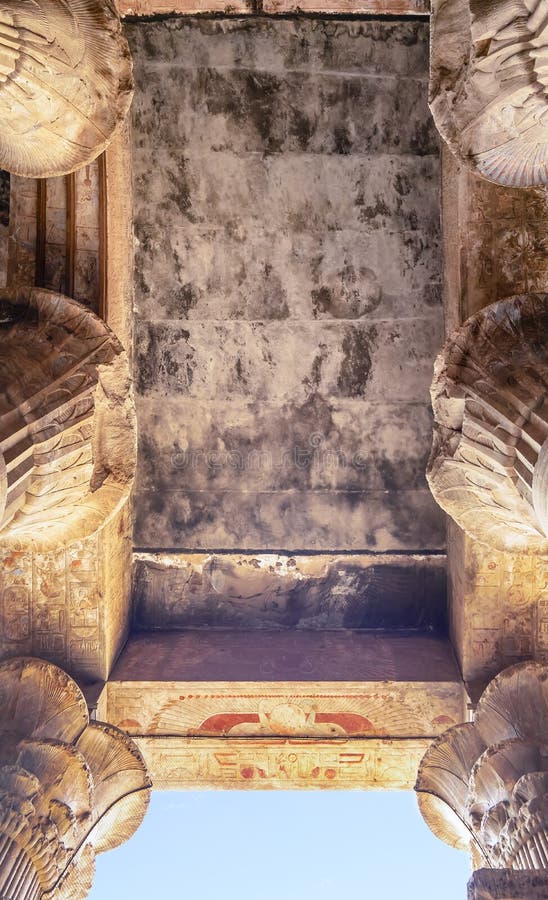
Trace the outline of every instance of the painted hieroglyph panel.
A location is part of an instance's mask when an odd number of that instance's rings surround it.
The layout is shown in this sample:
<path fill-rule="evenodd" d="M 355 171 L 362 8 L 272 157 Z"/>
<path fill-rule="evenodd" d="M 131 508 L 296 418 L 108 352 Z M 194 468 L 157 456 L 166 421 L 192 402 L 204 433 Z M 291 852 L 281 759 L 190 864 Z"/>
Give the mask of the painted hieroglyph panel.
<path fill-rule="evenodd" d="M 155 789 L 261 789 L 377 789 L 412 789 L 415 782 L 419 763 L 429 744 L 427 740 L 412 739 L 399 741 L 367 739 L 343 740 L 300 740 L 292 739 L 278 740 L 147 737 L 135 739 L 143 755 Z"/>
<path fill-rule="evenodd" d="M 410 682 L 403 684 L 385 682 L 335 683 L 300 683 L 266 682 L 234 683 L 174 682 L 161 684 L 152 682 L 118 682 L 114 680 L 107 685 L 108 720 L 132 735 L 259 737 L 299 736 L 304 737 L 433 737 L 465 718 L 465 693 L 461 683 Z"/>
<path fill-rule="evenodd" d="M 77 540 L 62 542 L 57 546 L 32 546 L 32 542 L 4 538 L 0 545 L 0 659 L 29 655 L 44 658 L 67 669 L 83 683 L 107 678 L 113 663 L 126 639 L 129 628 L 129 595 L 130 543 L 119 536 L 129 532 L 129 507 L 127 497 L 98 530 Z"/>
<path fill-rule="evenodd" d="M 451 602 L 451 623 L 463 673 L 466 682 L 478 682 L 479 686 L 502 669 L 525 659 L 548 660 L 548 559 L 535 554 L 511 554 L 498 551 L 467 538 L 452 522 L 449 529 L 451 551 L 449 565 L 449 578 Z"/>

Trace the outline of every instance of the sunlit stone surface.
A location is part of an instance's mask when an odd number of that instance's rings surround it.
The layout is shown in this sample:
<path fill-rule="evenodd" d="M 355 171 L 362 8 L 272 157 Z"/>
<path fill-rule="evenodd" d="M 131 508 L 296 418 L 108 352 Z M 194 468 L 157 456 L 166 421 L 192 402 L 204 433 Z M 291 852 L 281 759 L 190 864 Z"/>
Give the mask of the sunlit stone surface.
<path fill-rule="evenodd" d="M 20 409 L 27 438 L 54 424 L 54 433 L 21 449 L 9 431 L 0 476 L 8 510 L 0 542 L 0 659 L 14 659 L 0 711 L 18 721 L 51 709 L 37 674 L 57 663 L 83 686 L 91 716 L 112 725 L 89 724 L 80 691 L 56 668 L 55 701 L 69 693 L 91 743 L 54 717 L 47 720 L 64 729 L 50 754 L 48 728 L 17 749 L 17 763 L 30 777 L 5 772 L 4 808 L 47 809 L 51 837 L 41 858 L 63 873 L 77 837 L 101 815 L 103 749 L 119 726 L 136 742 L 158 789 L 410 789 L 422 758 L 421 789 L 442 795 L 466 822 L 464 847 L 477 835 L 474 865 L 529 866 L 473 875 L 472 900 L 536 900 L 545 882 L 545 665 L 548 655 L 548 582 L 541 484 L 548 207 L 544 190 L 507 188 L 477 177 L 442 150 L 443 236 L 439 228 L 439 142 L 426 106 L 428 26 L 426 19 L 264 18 L 238 0 L 242 18 L 127 20 L 125 27 L 136 60 L 137 98 L 131 127 L 135 166 L 132 192 L 128 126 L 117 132 L 104 157 L 67 179 L 10 179 L 8 276 L 25 298 L 36 282 L 71 292 L 104 318 L 45 292 L 38 317 L 31 302 L 17 325 L 8 311 L 3 323 L 8 412 Z M 499 475 L 514 500 L 496 520 L 494 547 L 480 542 L 483 512 L 467 517 L 468 536 L 451 521 L 446 559 L 444 514 L 429 494 L 424 476 L 432 429 L 428 392 L 433 361 L 442 344 L 443 311 L 450 331 L 473 315 L 483 341 L 477 353 L 467 327 L 451 342 L 434 405 L 443 418 L 445 465 L 465 453 L 464 481 L 455 485 L 451 502 L 467 504 L 479 469 L 497 503 Z M 41 872 L 6 833 L 0 848 L 11 860 L 0 878 L 20 880 L 14 896 L 39 897 Z M 322 12 L 425 13 L 421 0 L 337 0 Z M 58 900 L 83 898 L 91 879 L 87 849 L 59 887 Z M 135 455 L 131 376 L 139 389 L 139 476 L 133 511 L 128 503 Z M 431 825 L 458 842 L 461 827 L 429 799 L 423 805 Z M 168 3 L 138 0 L 121 4 L 124 13 L 148 16 L 172 12 Z M 82 445 L 54 444 L 74 435 L 70 411 L 86 395 Z M 483 84 L 490 90 L 501 54 L 499 32 L 481 50 L 490 67 Z M 173 0 L 179 12 L 227 11 L 223 0 Z M 76 311 L 96 343 L 79 342 L 78 329 L 54 318 L 61 309 Z M 475 724 L 464 724 L 486 683 L 508 665 L 526 660 L 526 667 L 498 675 L 481 700 Z M 541 28 L 531 57 L 514 71 L 517 81 L 542 61 Z M 264 0 L 265 13 L 291 11 L 293 0 Z M 136 350 L 130 365 L 105 321 L 130 349 L 134 324 Z M 149 787 L 139 762 L 136 789 L 142 799 Z M 452 41 L 445 41 L 446 74 L 453 71 Z M 516 524 L 526 531 L 525 546 L 516 550 Z M 508 8 L 503 2 L 491 8 L 497 24 Z M 525 23 L 531 33 L 538 24 L 533 8 Z M 44 657 L 50 663 L 18 660 L 24 654 Z M 23 338 L 39 323 L 37 343 Z M 62 772 L 52 764 L 55 754 L 67 762 Z M 81 754 L 92 771 L 82 779 Z"/>
<path fill-rule="evenodd" d="M 548 355 L 546 341 L 548 321 L 548 294 L 516 296 L 489 306 L 468 320 L 451 336 L 437 360 L 431 392 L 435 419 L 434 443 L 428 469 L 429 483 L 436 500 L 469 535 L 498 549 L 546 553 L 548 546 L 548 408 L 546 397 L 548 386 Z"/>
<path fill-rule="evenodd" d="M 452 727 L 433 743 L 421 763 L 416 786 L 421 812 L 432 831 L 445 842 L 459 848 L 470 848 L 488 867 L 515 869 L 548 869 L 548 766 L 546 750 L 548 735 L 548 665 L 529 662 L 504 670 L 488 686 L 479 700 L 473 722 Z"/>
<path fill-rule="evenodd" d="M 127 840 L 139 826 L 147 809 L 150 785 L 142 758 L 134 743 L 122 732 L 108 724 L 89 721 L 85 699 L 75 682 L 60 669 L 42 660 L 23 658 L 0 664 L 0 845 L 2 856 L 0 871 L 0 896 L 25 900 L 50 897 L 59 900 L 78 900 L 87 896 L 93 877 L 95 855 L 115 847 Z"/>
<path fill-rule="evenodd" d="M 0 139 L 0 167 L 17 174 L 38 177 L 67 173 L 91 161 L 103 150 L 127 113 L 132 95 L 131 61 L 126 41 L 122 36 L 115 4 L 109 0 L 73 0 L 69 3 L 41 0 L 31 3 L 20 0 L 5 0 L 0 9 L 0 117 L 2 124 Z"/>

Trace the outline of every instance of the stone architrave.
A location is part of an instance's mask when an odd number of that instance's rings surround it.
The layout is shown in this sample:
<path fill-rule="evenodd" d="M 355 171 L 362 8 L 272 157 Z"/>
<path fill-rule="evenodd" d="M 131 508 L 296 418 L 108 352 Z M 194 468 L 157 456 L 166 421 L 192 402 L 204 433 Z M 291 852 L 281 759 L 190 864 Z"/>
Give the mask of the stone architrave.
<path fill-rule="evenodd" d="M 476 861 L 488 868 L 503 869 L 548 870 L 548 665 L 528 661 L 508 668 L 493 679 L 478 701 L 474 722 L 454 726 L 434 741 L 422 760 L 416 785 L 421 813 L 433 833 L 453 847 L 471 850 Z"/>
<path fill-rule="evenodd" d="M 434 498 L 465 532 L 476 539 L 500 550 L 515 552 L 546 552 L 548 548 L 548 365 L 546 338 L 548 332 L 548 294 L 529 294 L 506 299 L 487 307 L 469 319 L 450 337 L 436 363 L 431 393 L 436 425 L 427 475 Z"/>
<path fill-rule="evenodd" d="M 87 896 L 93 879 L 95 855 L 118 846 L 132 836 L 144 817 L 149 801 L 150 783 L 141 754 L 131 739 L 111 725 L 90 721 L 84 697 L 75 682 L 59 668 L 38 659 L 17 658 L 0 666 L 0 897 L 22 900 L 79 900 Z"/>
<path fill-rule="evenodd" d="M 61 3 L 56 0 L 37 0 L 31 3 L 20 0 L 5 0 L 0 5 L 0 119 L 2 123 L 0 138 L 0 167 L 16 174 L 37 177 L 66 174 L 88 163 L 103 151 L 128 112 L 133 90 L 131 57 L 127 43 L 121 32 L 120 20 L 113 0 L 74 0 L 70 3 Z"/>
<path fill-rule="evenodd" d="M 439 132 L 459 160 L 484 178 L 511 187 L 523 187 L 548 183 L 548 32 L 545 0 L 501 0 L 495 3 L 488 0 L 432 0 L 431 28 L 430 106 Z"/>

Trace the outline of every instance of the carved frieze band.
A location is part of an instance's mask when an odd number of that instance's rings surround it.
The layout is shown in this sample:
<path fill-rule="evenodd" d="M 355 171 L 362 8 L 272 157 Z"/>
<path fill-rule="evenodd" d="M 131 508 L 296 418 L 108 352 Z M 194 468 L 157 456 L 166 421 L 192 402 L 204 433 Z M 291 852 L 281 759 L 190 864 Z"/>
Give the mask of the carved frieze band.
<path fill-rule="evenodd" d="M 289 739 L 177 737 L 135 737 L 157 789 L 211 789 L 313 789 L 411 789 L 415 779 L 418 765 L 428 743 L 425 739 L 392 740 L 360 739 Z"/>
<path fill-rule="evenodd" d="M 540 663 L 526 662 L 504 670 L 488 686 L 479 700 L 474 722 L 455 726 L 434 741 L 421 763 L 416 786 L 421 812 L 431 830 L 446 843 L 461 849 L 472 849 L 487 867 L 515 869 L 548 869 L 548 666 Z"/>
<path fill-rule="evenodd" d="M 460 161 L 481 176 L 503 185 L 521 187 L 548 183 L 548 34 L 546 26 L 546 5 L 544 0 L 501 0 L 495 3 L 484 0 L 432 0 L 430 106 L 439 132 Z"/>
<path fill-rule="evenodd" d="M 428 480 L 435 499 L 466 533 L 500 550 L 538 552 L 545 553 L 548 547 L 548 358 L 546 342 L 548 331 L 548 295 L 531 294 L 506 299 L 487 307 L 471 318 L 451 336 L 437 360 L 431 392 L 435 419 L 434 444 L 428 467 Z"/>
<path fill-rule="evenodd" d="M 121 32 L 120 21 L 114 0 L 74 0 L 70 3 L 61 3 L 56 0 L 36 0 L 32 3 L 21 0 L 4 0 L 0 7 L 0 118 L 3 124 L 0 139 L 0 167 L 16 174 L 37 177 L 65 174 L 89 162 L 101 153 L 128 112 L 133 90 L 131 57 L 127 43 Z"/>
<path fill-rule="evenodd" d="M 106 723 L 90 723 L 84 697 L 75 682 L 60 669 L 44 661 L 30 658 L 19 658 L 0 665 L 0 851 L 3 855 L 0 870 L 0 896 L 4 898 L 74 900 L 86 897 L 92 883 L 95 855 L 118 846 L 130 837 L 140 825 L 148 806 L 150 785 L 143 760 L 135 744 L 122 732 Z"/>

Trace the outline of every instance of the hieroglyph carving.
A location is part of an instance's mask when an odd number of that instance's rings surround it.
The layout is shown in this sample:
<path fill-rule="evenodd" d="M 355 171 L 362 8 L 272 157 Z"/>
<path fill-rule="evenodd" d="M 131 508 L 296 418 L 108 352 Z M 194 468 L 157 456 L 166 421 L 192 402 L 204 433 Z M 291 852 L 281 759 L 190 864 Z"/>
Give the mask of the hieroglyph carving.
<path fill-rule="evenodd" d="M 103 322 L 77 303 L 59 294 L 32 288 L 19 288 L 0 291 L 0 442 L 0 528 L 10 527 L 10 532 L 24 533 L 37 527 L 48 527 L 74 512 L 74 506 L 89 493 L 94 471 L 92 455 L 92 426 L 95 409 L 95 393 L 99 379 L 98 366 L 111 363 L 123 349 L 117 339 Z"/>
<path fill-rule="evenodd" d="M 530 294 L 507 299 L 491 305 L 472 317 L 451 336 L 437 360 L 431 394 L 436 424 L 433 447 L 428 468 L 428 480 L 435 499 L 466 533 L 500 550 L 546 553 L 548 546 L 548 362 L 546 339 L 548 332 L 548 294 Z"/>
<path fill-rule="evenodd" d="M 305 789 L 379 789 L 408 790 L 412 788 L 419 763 L 428 742 L 423 739 L 391 740 L 387 739 L 299 738 L 295 739 L 239 737 L 206 738 L 162 737 L 135 737 L 157 788 L 184 790 L 209 789 Z"/>
<path fill-rule="evenodd" d="M 507 186 L 522 187 L 548 183 L 548 27 L 545 0 L 433 0 L 431 26 L 430 106 L 439 132 L 460 161 L 485 178 Z"/>
<path fill-rule="evenodd" d="M 132 97 L 132 66 L 128 45 L 121 32 L 120 20 L 113 0 L 73 0 L 69 3 L 56 0 L 3 0 L 0 8 L 0 167 L 17 174 L 33 177 L 42 177 L 65 174 L 88 163 L 104 150 L 118 125 L 125 119 Z"/>
<path fill-rule="evenodd" d="M 421 762 L 416 786 L 422 815 L 433 832 L 447 843 L 460 849 L 471 849 L 487 868 L 548 869 L 548 666 L 528 661 L 504 670 L 488 686 L 479 700 L 474 722 L 454 726 L 434 741 Z"/>
<path fill-rule="evenodd" d="M 0 897 L 21 900 L 79 900 L 87 896 L 93 877 L 95 855 L 118 846 L 130 837 L 140 825 L 148 806 L 150 784 L 141 755 L 133 742 L 122 732 L 110 725 L 89 721 L 85 699 L 74 681 L 60 669 L 44 661 L 30 658 L 19 658 L 0 665 L 0 886 Z"/>

